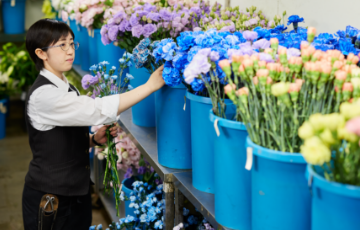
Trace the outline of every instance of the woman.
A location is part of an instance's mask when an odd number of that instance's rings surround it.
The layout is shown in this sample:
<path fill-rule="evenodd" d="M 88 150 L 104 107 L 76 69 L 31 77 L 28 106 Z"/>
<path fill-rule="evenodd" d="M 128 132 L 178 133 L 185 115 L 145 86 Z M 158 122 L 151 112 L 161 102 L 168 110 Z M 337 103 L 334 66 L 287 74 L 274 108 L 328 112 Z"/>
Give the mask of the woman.
<path fill-rule="evenodd" d="M 156 70 L 150 77 L 147 83 L 129 92 L 122 94 L 93 99 L 86 96 L 80 96 L 76 88 L 69 83 L 63 73 L 70 70 L 75 57 L 75 50 L 79 45 L 75 40 L 74 34 L 68 25 L 62 22 L 48 19 L 42 19 L 33 24 L 27 32 L 26 41 L 26 48 L 40 73 L 30 90 L 26 99 L 26 120 L 29 133 L 29 141 L 33 156 L 25 181 L 22 204 L 23 208 L 23 217 L 25 230 L 37 230 L 39 221 L 38 217 L 40 201 L 44 194 L 53 194 L 59 197 L 59 206 L 53 230 L 64 229 L 88 230 L 91 223 L 90 173 L 89 160 L 89 147 L 106 143 L 105 129 L 109 126 L 105 126 L 93 135 L 89 135 L 88 126 L 92 125 L 107 124 L 115 121 L 118 115 L 162 87 L 164 83 L 162 76 L 163 66 Z M 116 136 L 116 128 L 112 128 L 111 135 Z"/>

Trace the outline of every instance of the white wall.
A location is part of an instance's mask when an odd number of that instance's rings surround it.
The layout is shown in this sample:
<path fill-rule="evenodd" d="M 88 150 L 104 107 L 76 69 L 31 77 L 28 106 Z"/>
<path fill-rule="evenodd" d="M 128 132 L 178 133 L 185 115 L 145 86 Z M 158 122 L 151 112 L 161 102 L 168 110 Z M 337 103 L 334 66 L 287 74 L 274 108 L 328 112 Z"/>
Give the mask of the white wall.
<path fill-rule="evenodd" d="M 284 19 L 287 24 L 287 17 L 296 14 L 305 19 L 305 23 L 299 23 L 299 26 L 305 27 L 306 26 L 312 26 L 317 28 L 318 33 L 325 32 L 334 33 L 338 30 L 345 30 L 346 25 L 351 25 L 359 29 L 360 29 L 360 0 L 230 0 L 230 7 L 238 6 L 244 10 L 252 5 L 256 6 L 258 10 L 262 10 L 265 14 L 265 16 L 273 18 L 277 14 L 282 15 L 283 11 L 286 10 L 288 16 Z"/>

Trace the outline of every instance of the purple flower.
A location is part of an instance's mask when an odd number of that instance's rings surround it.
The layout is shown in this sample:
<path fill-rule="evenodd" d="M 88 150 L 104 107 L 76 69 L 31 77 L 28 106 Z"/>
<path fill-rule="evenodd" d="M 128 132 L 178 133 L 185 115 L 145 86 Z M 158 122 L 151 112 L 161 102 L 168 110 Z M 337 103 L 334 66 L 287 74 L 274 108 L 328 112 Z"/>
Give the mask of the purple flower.
<path fill-rule="evenodd" d="M 220 57 L 218 52 L 214 51 L 211 51 L 210 56 L 210 60 L 214 62 L 218 60 L 219 60 Z"/>
<path fill-rule="evenodd" d="M 91 78 L 93 78 L 93 76 L 88 74 L 87 74 L 85 75 L 84 75 L 81 81 L 82 85 L 82 86 L 85 90 L 89 88 L 90 85 L 91 87 Z"/>
<path fill-rule="evenodd" d="M 104 25 L 104 27 L 103 25 L 100 31 L 100 33 L 103 37 L 106 33 L 107 34 L 109 27 L 108 25 Z"/>
<path fill-rule="evenodd" d="M 244 55 L 242 51 L 241 50 L 233 49 L 229 49 L 227 52 L 229 59 L 231 59 L 232 55 L 237 55 L 241 56 Z"/>
<path fill-rule="evenodd" d="M 89 79 L 90 83 L 90 85 L 94 85 L 98 83 L 99 82 L 99 78 L 97 76 L 93 76 L 93 77 Z"/>
<path fill-rule="evenodd" d="M 132 28 L 132 36 L 139 38 L 141 38 L 139 37 L 143 34 L 144 30 L 142 25 L 137 25 L 133 27 Z"/>
<path fill-rule="evenodd" d="M 107 23 L 108 26 L 112 26 L 116 25 L 114 18 L 110 18 Z"/>
<path fill-rule="evenodd" d="M 270 41 L 269 41 L 265 39 L 261 39 L 253 43 L 253 49 L 265 49 L 270 47 Z"/>
<path fill-rule="evenodd" d="M 195 32 L 201 31 L 203 30 L 199 27 L 194 27 L 196 28 L 193 28 L 194 33 Z"/>
<path fill-rule="evenodd" d="M 198 51 L 198 53 L 199 55 L 203 55 L 207 57 L 208 57 L 211 52 L 211 48 L 205 48 Z"/>
<path fill-rule="evenodd" d="M 119 27 L 119 31 L 123 32 L 128 31 L 132 30 L 131 29 L 131 26 L 129 22 L 127 20 L 123 20 L 118 27 Z"/>
<path fill-rule="evenodd" d="M 288 49 L 287 50 L 287 58 L 290 59 L 292 57 L 299 57 L 301 54 L 300 50 L 295 48 L 290 48 Z"/>
<path fill-rule="evenodd" d="M 171 12 L 170 12 L 166 9 L 161 9 L 159 12 L 161 18 L 165 21 L 169 21 L 171 20 L 171 16 L 172 16 Z"/>
<path fill-rule="evenodd" d="M 258 35 L 257 32 L 251 31 L 244 31 L 242 35 L 243 35 L 244 38 L 248 41 L 252 41 L 256 39 L 257 39 Z"/>
<path fill-rule="evenodd" d="M 156 25 L 152 24 L 146 24 L 143 28 L 143 33 L 144 37 L 150 37 L 153 33 L 157 31 L 157 29 Z"/>
<path fill-rule="evenodd" d="M 271 55 L 266 53 L 260 53 L 260 60 L 262 61 L 266 61 L 268 63 L 272 63 L 275 61 L 273 60 Z"/>
<path fill-rule="evenodd" d="M 133 27 L 139 24 L 139 17 L 136 16 L 136 14 L 133 14 L 130 18 L 129 22 L 132 27 L 133 25 Z"/>
<path fill-rule="evenodd" d="M 147 15 L 148 13 L 148 11 L 140 10 L 141 11 L 136 11 L 134 14 L 139 17 L 142 18 L 142 17 Z"/>
<path fill-rule="evenodd" d="M 146 167 L 145 166 L 141 166 L 140 168 L 139 166 L 138 173 L 138 174 L 142 174 L 140 175 L 145 174 L 146 170 Z"/>
<path fill-rule="evenodd" d="M 243 55 L 247 55 L 246 54 L 250 56 L 254 53 L 256 52 L 249 46 L 250 47 L 244 46 L 246 47 L 241 48 L 241 50 L 243 54 Z"/>
<path fill-rule="evenodd" d="M 151 12 L 151 11 L 155 11 L 156 10 L 156 6 L 149 3 L 146 3 L 144 6 L 144 11 Z"/>
<path fill-rule="evenodd" d="M 111 40 L 109 39 L 107 34 L 103 35 L 105 36 L 101 36 L 101 40 L 104 45 L 107 45 L 111 43 Z"/>
<path fill-rule="evenodd" d="M 146 16 L 146 17 L 151 20 L 157 22 L 161 19 L 160 15 L 159 13 L 151 12 Z"/>
<path fill-rule="evenodd" d="M 113 26 L 112 25 L 108 31 L 108 36 L 111 41 L 115 41 L 117 40 L 117 36 L 119 31 L 119 27 L 116 25 Z"/>
<path fill-rule="evenodd" d="M 208 62 L 207 56 L 205 56 L 201 54 L 196 54 L 193 58 L 189 65 L 186 68 L 184 72 L 184 78 L 186 83 L 191 84 L 193 80 L 197 77 L 202 73 L 204 74 L 208 73 L 211 67 L 211 64 L 209 63 Z"/>

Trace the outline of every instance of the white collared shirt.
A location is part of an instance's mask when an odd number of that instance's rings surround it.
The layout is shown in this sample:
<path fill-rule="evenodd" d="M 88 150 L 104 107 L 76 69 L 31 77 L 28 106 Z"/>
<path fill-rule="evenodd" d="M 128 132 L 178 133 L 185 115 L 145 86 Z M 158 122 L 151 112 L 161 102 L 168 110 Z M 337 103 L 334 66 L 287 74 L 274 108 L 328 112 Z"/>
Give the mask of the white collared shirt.
<path fill-rule="evenodd" d="M 116 121 L 119 102 L 119 95 L 115 95 L 93 99 L 87 96 L 77 96 L 76 91 L 68 92 L 69 88 L 69 84 L 65 76 L 63 74 L 64 81 L 51 72 L 43 68 L 39 74 L 46 78 L 54 84 L 43 85 L 35 90 L 29 98 L 28 107 L 28 113 L 32 125 L 36 130 L 44 131 L 52 129 L 56 126 L 88 126 L 106 124 Z"/>

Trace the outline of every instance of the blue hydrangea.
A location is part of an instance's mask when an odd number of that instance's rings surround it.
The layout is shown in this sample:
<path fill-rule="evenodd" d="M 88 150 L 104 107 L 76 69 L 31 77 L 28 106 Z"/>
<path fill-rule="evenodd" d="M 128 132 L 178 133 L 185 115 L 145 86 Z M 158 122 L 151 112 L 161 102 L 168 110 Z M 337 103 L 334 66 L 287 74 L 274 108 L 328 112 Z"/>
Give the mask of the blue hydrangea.
<path fill-rule="evenodd" d="M 155 229 L 162 229 L 163 227 L 163 222 L 161 220 L 157 220 L 159 221 L 155 222 L 155 226 L 154 224 Z"/>
<path fill-rule="evenodd" d="M 205 86 L 204 82 L 202 80 L 198 79 L 194 79 L 194 80 L 191 84 L 192 89 L 196 92 L 202 92 L 204 90 Z"/>

